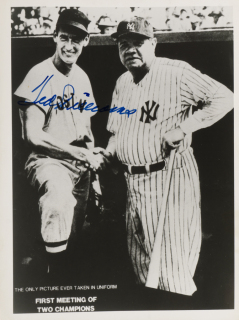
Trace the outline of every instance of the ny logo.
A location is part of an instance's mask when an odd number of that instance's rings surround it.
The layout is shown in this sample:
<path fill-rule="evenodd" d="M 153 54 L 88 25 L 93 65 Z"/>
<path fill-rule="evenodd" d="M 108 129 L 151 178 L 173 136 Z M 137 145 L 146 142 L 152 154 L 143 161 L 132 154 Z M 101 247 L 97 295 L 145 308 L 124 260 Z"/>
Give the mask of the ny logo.
<path fill-rule="evenodd" d="M 127 25 L 127 29 L 132 31 L 136 30 L 135 29 L 134 23 L 128 23 Z"/>
<path fill-rule="evenodd" d="M 140 121 L 143 122 L 144 118 L 144 113 L 146 116 L 145 123 L 150 123 L 150 120 L 154 121 L 155 119 L 156 121 L 156 114 L 159 107 L 159 104 L 155 104 L 157 103 L 154 101 L 152 101 L 151 106 L 151 108 L 149 108 L 149 101 L 145 102 L 146 107 L 146 111 L 143 105 L 141 108 L 141 114 Z M 151 112 L 153 112 L 153 115 L 151 115 Z"/>

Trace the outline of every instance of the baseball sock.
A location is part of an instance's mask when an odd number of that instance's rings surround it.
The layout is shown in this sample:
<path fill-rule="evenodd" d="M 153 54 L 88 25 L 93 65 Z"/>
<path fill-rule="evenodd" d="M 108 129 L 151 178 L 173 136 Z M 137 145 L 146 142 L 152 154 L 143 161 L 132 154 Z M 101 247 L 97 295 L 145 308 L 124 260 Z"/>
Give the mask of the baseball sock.
<path fill-rule="evenodd" d="M 51 275 L 57 276 L 61 274 L 64 274 L 68 268 L 68 255 L 66 250 L 63 251 L 55 253 L 51 253 L 47 252 L 48 268 L 48 273 Z"/>

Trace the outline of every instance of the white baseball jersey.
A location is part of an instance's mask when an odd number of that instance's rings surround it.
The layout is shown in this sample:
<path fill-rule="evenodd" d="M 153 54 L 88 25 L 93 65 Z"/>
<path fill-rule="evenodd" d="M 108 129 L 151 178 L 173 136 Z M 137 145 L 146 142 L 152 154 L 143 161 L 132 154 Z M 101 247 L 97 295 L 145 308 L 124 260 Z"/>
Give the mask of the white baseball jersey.
<path fill-rule="evenodd" d="M 162 138 L 165 132 L 180 126 L 186 134 L 178 149 L 176 154 L 168 196 L 165 223 L 162 236 L 162 243 L 159 275 L 159 289 L 188 295 L 192 295 L 196 288 L 193 277 L 199 256 L 201 240 L 200 194 L 198 171 L 191 147 L 191 133 L 201 128 L 211 125 L 225 115 L 232 107 L 232 93 L 224 86 L 207 76 L 200 73 L 185 62 L 163 58 L 155 58 L 150 67 L 149 73 L 136 85 L 130 72 L 126 72 L 118 79 L 113 95 L 112 106 L 123 107 L 130 110 L 137 108 L 137 112 L 129 116 L 110 113 L 107 129 L 115 135 L 117 156 L 123 163 L 136 166 L 155 163 L 163 158 L 161 150 Z M 167 173 L 167 158 L 166 166 L 163 170 L 147 174 L 125 174 L 128 189 L 127 210 L 126 215 L 128 247 L 135 272 L 140 283 L 146 283 L 149 262 L 154 242 Z M 193 106 L 197 106 L 199 101 L 203 102 L 202 109 L 193 113 Z"/>
<path fill-rule="evenodd" d="M 58 140 L 69 144 L 75 140 L 86 140 L 89 148 L 93 147 L 94 141 L 90 125 L 90 117 L 95 114 L 90 111 L 84 110 L 82 107 L 90 103 L 95 104 L 90 82 L 88 77 L 82 69 L 75 64 L 68 77 L 59 72 L 54 65 L 51 58 L 50 58 L 38 64 L 30 70 L 21 84 L 16 91 L 15 95 L 32 102 L 45 114 L 45 122 L 42 129 Z M 76 201 L 73 193 L 78 194 L 78 209 L 83 216 L 87 199 L 90 181 L 88 173 L 85 174 L 83 181 L 83 186 L 78 184 L 83 174 L 87 169 L 75 160 L 63 159 L 65 160 L 54 159 L 38 152 L 32 152 L 26 164 L 26 168 L 28 178 L 31 184 L 40 190 L 42 187 L 45 193 L 39 200 L 39 208 L 42 224 L 41 228 L 42 236 L 45 242 L 47 251 L 52 252 L 58 252 L 66 249 L 67 241 L 70 235 Z M 23 113 L 20 109 L 20 115 L 22 120 Z M 84 191 L 79 192 L 78 188 L 82 188 Z M 24 129 L 22 133 L 24 139 Z"/>
<path fill-rule="evenodd" d="M 35 66 L 30 70 L 21 84 L 14 94 L 29 100 L 33 102 L 37 99 L 36 105 L 42 110 L 45 115 L 45 123 L 43 129 L 54 137 L 64 142 L 69 143 L 75 140 L 80 140 L 87 136 L 92 141 L 89 145 L 89 147 L 93 146 L 93 138 L 90 126 L 90 117 L 96 114 L 90 111 L 77 109 L 77 103 L 84 104 L 92 103 L 95 104 L 95 102 L 90 82 L 88 77 L 84 71 L 78 66 L 74 65 L 68 77 L 67 77 L 57 70 L 50 57 Z M 57 96 L 51 102 L 43 104 L 48 100 L 55 96 Z M 39 100 L 45 96 L 41 103 Z M 89 98 L 85 93 L 89 94 Z M 72 107 L 75 105 L 74 110 Z"/>

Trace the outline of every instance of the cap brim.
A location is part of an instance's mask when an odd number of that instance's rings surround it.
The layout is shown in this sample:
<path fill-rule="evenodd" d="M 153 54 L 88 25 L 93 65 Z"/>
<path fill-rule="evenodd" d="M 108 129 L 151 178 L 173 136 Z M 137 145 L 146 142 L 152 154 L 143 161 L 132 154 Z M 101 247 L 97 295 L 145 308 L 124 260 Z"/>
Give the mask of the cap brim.
<path fill-rule="evenodd" d="M 66 25 L 74 27 L 80 31 L 82 31 L 87 34 L 89 34 L 89 33 L 85 27 L 85 26 L 81 24 L 74 21 L 64 21 L 64 23 L 60 23 L 59 26 L 64 25 Z"/>
<path fill-rule="evenodd" d="M 132 35 L 138 37 L 136 38 L 141 38 L 148 39 L 152 37 L 150 36 L 148 36 L 144 34 L 136 32 L 127 32 L 119 34 L 118 32 L 114 33 L 110 36 L 115 40 L 117 40 L 123 36 L 129 35 L 130 36 Z"/>

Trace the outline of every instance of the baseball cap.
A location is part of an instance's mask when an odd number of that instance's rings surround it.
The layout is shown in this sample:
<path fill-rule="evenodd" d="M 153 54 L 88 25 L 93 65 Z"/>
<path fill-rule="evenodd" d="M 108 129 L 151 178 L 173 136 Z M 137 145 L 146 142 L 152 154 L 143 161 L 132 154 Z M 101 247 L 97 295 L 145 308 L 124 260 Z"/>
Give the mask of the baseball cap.
<path fill-rule="evenodd" d="M 149 22 L 145 19 L 141 17 L 135 17 L 130 19 L 124 20 L 120 22 L 117 28 L 117 32 L 112 34 L 111 37 L 116 40 L 120 37 L 127 34 L 132 34 L 146 38 L 153 38 L 153 28 Z"/>
<path fill-rule="evenodd" d="M 87 28 L 88 30 L 88 25 L 91 21 L 85 16 L 85 14 L 80 11 L 76 9 L 66 9 L 60 13 L 56 26 L 67 25 L 69 25 L 77 28 L 80 29 L 85 32 L 88 33 Z"/>

